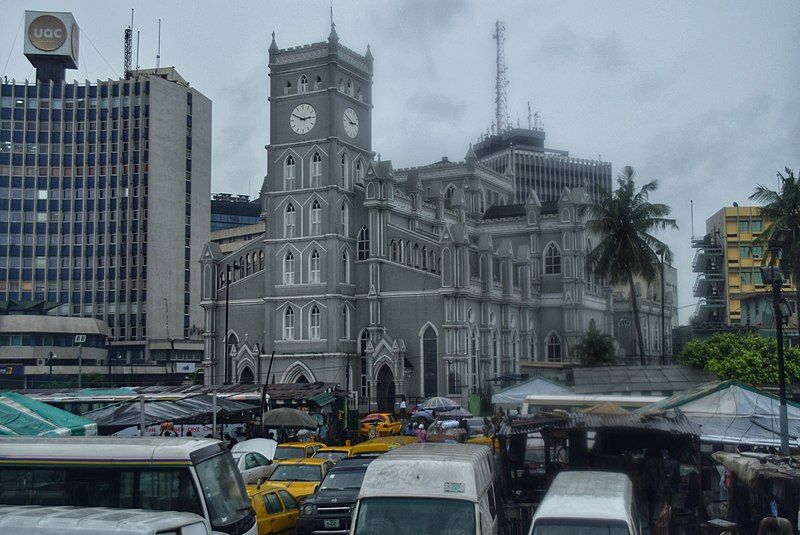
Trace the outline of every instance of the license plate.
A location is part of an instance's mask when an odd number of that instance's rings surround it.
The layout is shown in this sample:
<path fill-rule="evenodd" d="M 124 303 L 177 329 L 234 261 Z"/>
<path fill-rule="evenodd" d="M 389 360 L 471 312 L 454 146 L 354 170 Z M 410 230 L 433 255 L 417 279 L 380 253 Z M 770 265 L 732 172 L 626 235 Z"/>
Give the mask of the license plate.
<path fill-rule="evenodd" d="M 324 527 L 327 528 L 339 528 L 339 520 L 337 519 L 333 519 L 331 520 L 327 519 L 325 520 L 324 521 Z"/>

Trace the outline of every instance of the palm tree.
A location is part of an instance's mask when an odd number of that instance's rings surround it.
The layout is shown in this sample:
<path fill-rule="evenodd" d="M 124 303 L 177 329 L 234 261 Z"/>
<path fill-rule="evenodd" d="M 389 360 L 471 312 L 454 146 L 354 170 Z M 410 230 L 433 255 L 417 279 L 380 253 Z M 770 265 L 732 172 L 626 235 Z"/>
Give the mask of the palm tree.
<path fill-rule="evenodd" d="M 755 191 L 749 198 L 765 205 L 761 209 L 762 216 L 773 221 L 762 232 L 759 240 L 763 243 L 768 243 L 779 229 L 788 229 L 791 237 L 783 249 L 779 261 L 780 270 L 789 276 L 795 286 L 798 307 L 800 304 L 800 177 L 795 177 L 793 170 L 785 167 L 786 177 L 778 171 L 777 176 L 781 183 L 780 192 L 774 191 L 760 184 L 756 187 Z M 772 261 L 773 252 L 765 247 L 765 258 Z M 800 336 L 800 322 L 798 322 L 798 333 Z"/>
<path fill-rule="evenodd" d="M 637 191 L 632 167 L 626 166 L 618 176 L 616 190 L 612 193 L 604 193 L 598 201 L 579 206 L 579 214 L 588 216 L 587 228 L 599 238 L 599 242 L 587 256 L 588 269 L 596 275 L 609 280 L 613 284 L 628 284 L 641 364 L 645 365 L 645 354 L 634 279 L 637 275 L 649 282 L 657 278 L 660 262 L 656 252 L 663 248 L 665 261 L 671 262 L 672 254 L 667 246 L 650 233 L 655 229 L 678 228 L 675 220 L 666 218 L 672 210 L 668 205 L 650 203 L 648 199 L 650 193 L 657 189 L 657 181 L 648 182 Z"/>

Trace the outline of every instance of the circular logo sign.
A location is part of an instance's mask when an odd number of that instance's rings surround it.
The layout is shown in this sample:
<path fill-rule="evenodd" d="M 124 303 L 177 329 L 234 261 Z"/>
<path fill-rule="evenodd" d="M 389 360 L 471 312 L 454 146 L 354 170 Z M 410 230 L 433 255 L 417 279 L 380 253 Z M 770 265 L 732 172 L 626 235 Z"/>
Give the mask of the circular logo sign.
<path fill-rule="evenodd" d="M 55 16 L 49 15 L 43 15 L 33 20 L 28 29 L 28 34 L 30 42 L 38 49 L 44 51 L 53 51 L 61 47 L 66 40 L 67 34 L 67 30 L 63 22 Z"/>
<path fill-rule="evenodd" d="M 73 59 L 77 62 L 78 58 L 79 46 L 79 29 L 77 24 L 73 24 L 72 29 L 72 50 L 71 55 Z"/>

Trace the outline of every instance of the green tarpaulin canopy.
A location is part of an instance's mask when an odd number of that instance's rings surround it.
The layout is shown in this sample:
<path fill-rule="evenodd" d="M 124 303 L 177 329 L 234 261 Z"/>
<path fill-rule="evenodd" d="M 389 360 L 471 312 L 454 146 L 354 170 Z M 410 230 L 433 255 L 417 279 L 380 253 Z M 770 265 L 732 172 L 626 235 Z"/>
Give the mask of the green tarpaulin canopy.
<path fill-rule="evenodd" d="M 82 417 L 14 392 L 0 392 L 0 435 L 49 436 L 80 436 L 97 434 L 97 425 L 92 421 Z"/>

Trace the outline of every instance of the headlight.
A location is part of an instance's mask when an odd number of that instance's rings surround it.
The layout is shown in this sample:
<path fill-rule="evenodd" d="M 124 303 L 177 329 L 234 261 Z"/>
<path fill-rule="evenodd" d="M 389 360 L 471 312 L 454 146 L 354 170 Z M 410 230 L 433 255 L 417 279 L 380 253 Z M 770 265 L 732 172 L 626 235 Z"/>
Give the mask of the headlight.
<path fill-rule="evenodd" d="M 302 511 L 304 516 L 309 516 L 313 515 L 314 510 L 314 506 L 312 505 L 304 505 Z"/>

